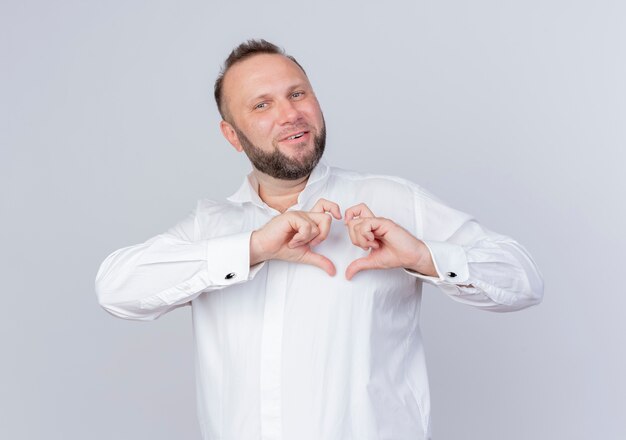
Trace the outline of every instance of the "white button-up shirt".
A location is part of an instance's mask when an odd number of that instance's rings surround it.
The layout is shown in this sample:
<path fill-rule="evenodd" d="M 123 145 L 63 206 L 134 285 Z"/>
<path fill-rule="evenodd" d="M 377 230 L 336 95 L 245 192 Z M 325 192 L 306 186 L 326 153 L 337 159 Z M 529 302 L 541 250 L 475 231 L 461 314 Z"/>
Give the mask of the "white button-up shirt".
<path fill-rule="evenodd" d="M 333 220 L 329 237 L 314 249 L 334 262 L 338 274 L 332 278 L 318 267 L 276 260 L 249 267 L 249 235 L 279 213 L 261 201 L 253 175 L 248 176 L 238 191 L 225 202 L 200 200 L 193 214 L 168 231 L 141 244 L 120 249 L 105 259 L 97 275 L 96 288 L 100 304 L 112 314 L 128 319 L 151 320 L 181 305 L 191 304 L 196 348 L 198 415 L 204 440 L 394 440 L 430 438 L 428 381 L 419 324 L 422 281 L 432 282 L 454 299 L 489 311 L 514 311 L 540 302 L 543 290 L 542 278 L 529 254 L 512 239 L 486 230 L 470 216 L 449 207 L 418 186 L 400 178 L 363 174 L 332 168 L 321 162 L 314 170 L 292 210 L 310 210 L 320 197 L 337 203 L 343 210 L 363 202 L 378 216 L 389 218 L 423 240 L 430 249 L 439 277 L 428 277 L 403 269 L 362 271 L 349 282 L 343 274 L 349 263 L 367 253 L 351 243 L 344 221 Z"/>

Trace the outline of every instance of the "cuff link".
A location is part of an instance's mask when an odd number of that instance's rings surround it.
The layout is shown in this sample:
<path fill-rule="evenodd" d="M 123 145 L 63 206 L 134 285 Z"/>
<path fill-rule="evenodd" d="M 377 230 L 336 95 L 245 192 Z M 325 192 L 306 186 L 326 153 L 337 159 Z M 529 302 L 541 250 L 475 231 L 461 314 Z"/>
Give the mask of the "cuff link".
<path fill-rule="evenodd" d="M 448 272 L 446 273 L 447 277 L 452 278 L 454 278 L 458 275 L 454 272 Z"/>
<path fill-rule="evenodd" d="M 233 272 L 229 273 L 225 276 L 226 281 L 227 280 L 229 280 L 235 277 L 237 275 Z"/>

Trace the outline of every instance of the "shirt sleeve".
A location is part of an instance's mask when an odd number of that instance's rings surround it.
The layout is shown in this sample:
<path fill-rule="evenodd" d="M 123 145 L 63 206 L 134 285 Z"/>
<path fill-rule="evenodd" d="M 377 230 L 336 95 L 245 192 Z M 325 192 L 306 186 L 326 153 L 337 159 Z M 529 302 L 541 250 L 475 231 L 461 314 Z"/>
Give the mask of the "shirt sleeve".
<path fill-rule="evenodd" d="M 535 263 L 530 255 L 521 245 L 511 238 L 491 231 L 485 228 L 469 215 L 451 208 L 427 192 L 420 188 L 416 195 L 416 213 L 417 237 L 422 239 L 430 251 L 438 276 L 432 277 L 423 275 L 409 269 L 405 270 L 412 275 L 437 286 L 445 293 L 457 301 L 487 310 L 502 312 L 518 310 L 540 303 L 543 296 L 543 279 Z"/>
<path fill-rule="evenodd" d="M 144 243 L 119 249 L 108 256 L 101 265 L 96 277 L 96 292 L 100 305 L 111 314 L 125 319 L 152 320 L 173 309 L 185 305 L 202 293 L 222 288 L 252 279 L 264 264 L 262 262 L 250 268 L 249 251 L 251 231 L 194 241 L 196 217 L 193 212 L 185 219 L 165 233 L 151 238 Z"/>

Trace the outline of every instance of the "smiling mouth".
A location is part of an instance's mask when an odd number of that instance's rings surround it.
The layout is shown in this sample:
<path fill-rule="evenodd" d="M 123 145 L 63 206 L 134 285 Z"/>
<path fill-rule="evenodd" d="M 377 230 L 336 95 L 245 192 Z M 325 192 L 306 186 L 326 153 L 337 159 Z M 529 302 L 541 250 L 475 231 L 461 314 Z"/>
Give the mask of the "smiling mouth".
<path fill-rule="evenodd" d="M 293 140 L 298 139 L 305 135 L 306 132 L 302 131 L 304 132 L 300 132 L 286 138 L 285 140 Z"/>

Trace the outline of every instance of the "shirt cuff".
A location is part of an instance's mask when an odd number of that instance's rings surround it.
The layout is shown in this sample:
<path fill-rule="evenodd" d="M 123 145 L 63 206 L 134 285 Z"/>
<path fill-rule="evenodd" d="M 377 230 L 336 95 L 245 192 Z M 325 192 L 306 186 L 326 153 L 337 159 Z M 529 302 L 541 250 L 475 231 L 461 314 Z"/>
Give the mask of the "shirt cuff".
<path fill-rule="evenodd" d="M 252 279 L 263 266 L 264 262 L 255 265 L 250 268 L 250 238 L 253 231 L 248 231 L 241 233 L 235 234 L 211 239 L 207 241 L 207 254 L 206 259 L 209 278 L 214 285 L 225 286 L 235 284 Z"/>
<path fill-rule="evenodd" d="M 437 285 L 442 284 L 468 285 L 469 274 L 467 258 L 464 248 L 462 246 L 446 242 L 428 241 L 424 241 L 431 255 L 438 277 L 423 275 L 411 269 L 405 268 L 404 270 L 411 275 Z"/>

